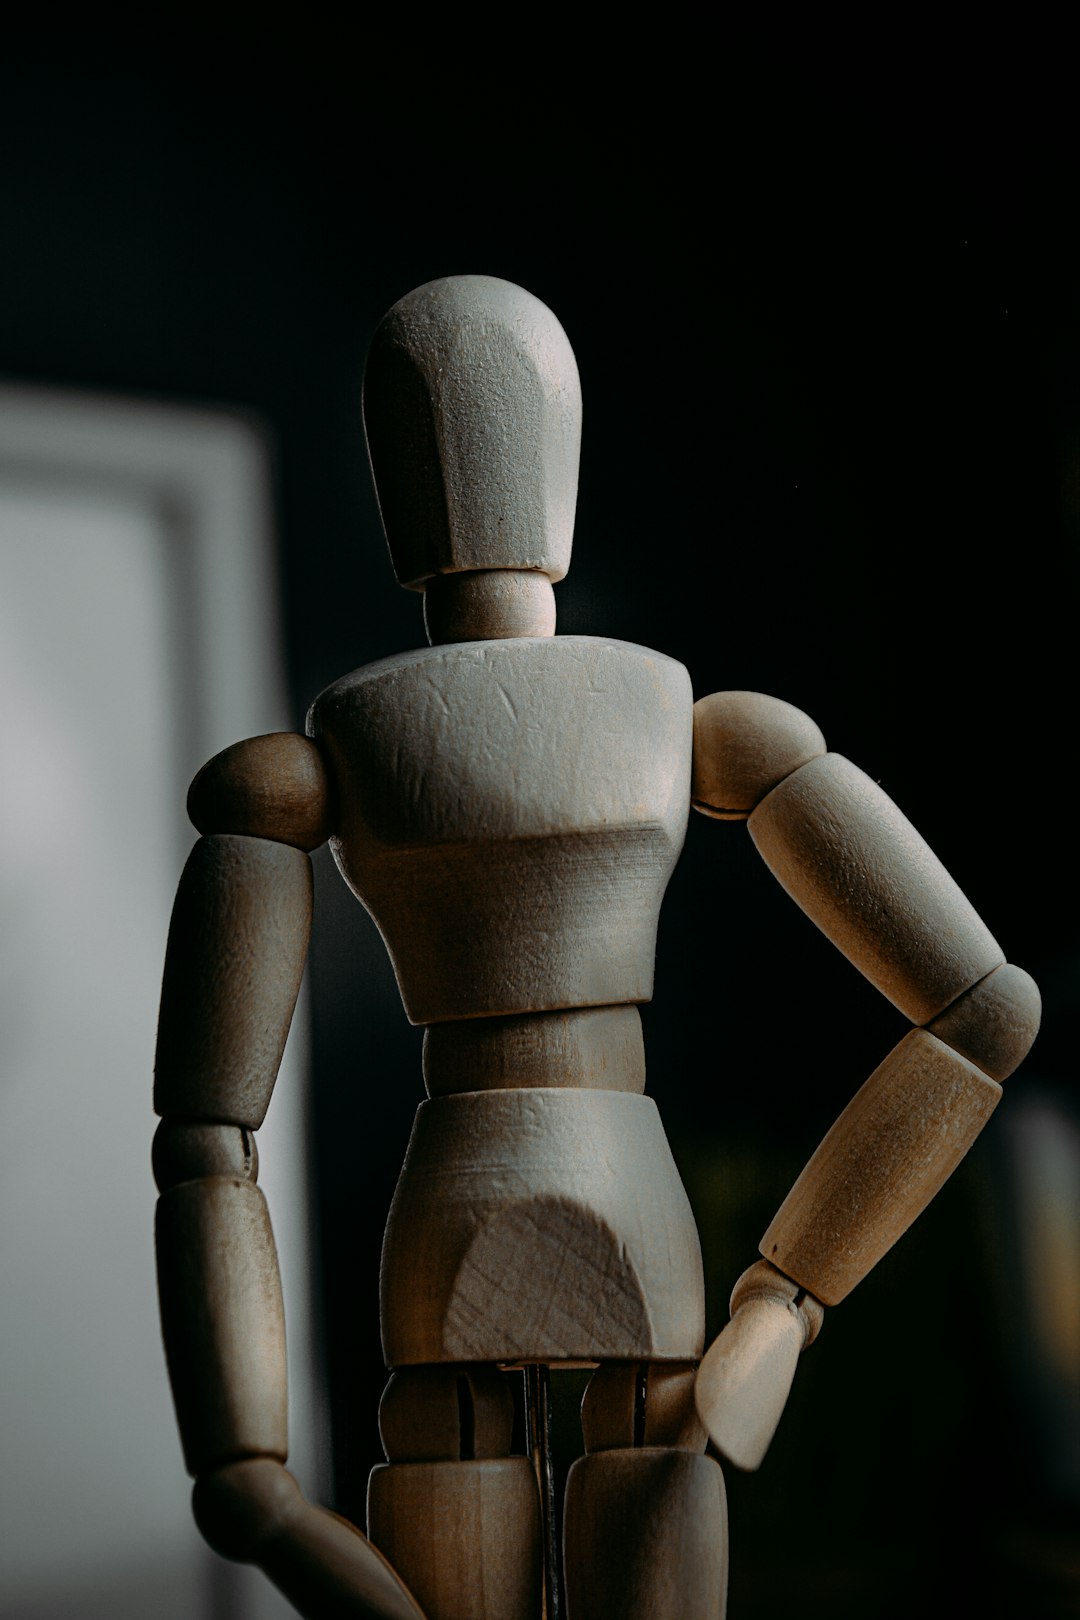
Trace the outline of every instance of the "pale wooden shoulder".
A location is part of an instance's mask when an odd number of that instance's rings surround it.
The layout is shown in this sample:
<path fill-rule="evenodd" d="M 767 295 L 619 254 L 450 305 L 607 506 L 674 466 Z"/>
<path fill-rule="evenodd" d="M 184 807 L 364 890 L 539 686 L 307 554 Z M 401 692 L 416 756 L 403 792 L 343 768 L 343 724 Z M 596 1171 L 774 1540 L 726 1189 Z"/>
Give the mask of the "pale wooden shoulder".
<path fill-rule="evenodd" d="M 266 839 L 309 851 L 324 843 L 334 829 L 334 791 L 323 754 L 312 739 L 295 733 L 273 733 L 247 739 L 222 750 L 199 771 L 188 790 L 187 811 L 194 826 L 203 834 L 229 834 Z"/>
<path fill-rule="evenodd" d="M 694 808 L 713 819 L 745 820 L 761 799 L 795 770 L 827 751 L 825 739 L 815 722 L 790 703 L 761 693 L 745 691 L 725 691 L 702 697 L 694 706 L 694 721 L 692 801 Z"/>

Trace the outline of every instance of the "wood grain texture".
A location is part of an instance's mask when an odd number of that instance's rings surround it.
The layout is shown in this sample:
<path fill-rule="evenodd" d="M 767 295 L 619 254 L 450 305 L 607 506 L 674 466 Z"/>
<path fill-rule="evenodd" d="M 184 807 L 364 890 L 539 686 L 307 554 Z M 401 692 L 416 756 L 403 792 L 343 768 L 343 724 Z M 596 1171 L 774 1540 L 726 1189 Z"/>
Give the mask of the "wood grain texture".
<path fill-rule="evenodd" d="M 260 1189 L 249 1181 L 222 1177 L 181 1183 L 163 1194 L 158 1203 L 156 1233 L 160 1306 L 167 1361 L 187 1467 L 194 1474 L 239 1456 L 264 1454 L 284 1460 L 287 1454 L 287 1397 L 284 1317 L 275 1247 L 265 1202 Z"/>
<path fill-rule="evenodd" d="M 432 645 L 513 637 L 546 637 L 555 634 L 556 606 L 552 584 L 545 573 L 508 569 L 436 575 L 427 581 L 424 597 L 424 621 L 429 641 Z"/>
<path fill-rule="evenodd" d="M 865 1083 L 818 1148 L 762 1239 L 760 1253 L 827 1305 L 839 1303 L 904 1232 L 960 1162 L 1001 1097 L 1001 1086 L 926 1030 L 915 1030 L 903 1039 Z"/>
<path fill-rule="evenodd" d="M 430 1100 L 420 1107 L 388 1222 L 383 1251 L 380 1310 L 386 1365 L 459 1361 L 697 1360 L 705 1328 L 700 1252 L 694 1221 L 652 1100 L 618 1091 L 523 1089 L 459 1094 Z"/>
<path fill-rule="evenodd" d="M 692 806 L 709 817 L 724 820 L 744 820 L 763 797 L 796 769 L 826 751 L 825 739 L 817 725 L 797 708 L 779 699 L 754 692 L 734 691 L 710 694 L 694 704 L 694 756 L 692 786 Z"/>
<path fill-rule="evenodd" d="M 505 1456 L 510 1453 L 514 1422 L 514 1402 L 508 1375 L 490 1366 L 475 1365 L 412 1367 L 394 1372 L 383 1394 L 379 1410 L 379 1426 L 384 1452 L 390 1462 L 455 1461 Z"/>
<path fill-rule="evenodd" d="M 542 1588 L 542 1540 L 539 1490 L 531 1462 L 523 1456 L 478 1461 L 390 1464 L 373 1469 L 368 1486 L 368 1535 L 406 1582 L 429 1620 L 539 1620 Z"/>
<path fill-rule="evenodd" d="M 258 1173 L 258 1150 L 254 1134 L 240 1127 L 177 1119 L 164 1119 L 156 1130 L 152 1150 L 152 1165 L 157 1187 L 160 1193 L 181 1182 L 222 1175 L 256 1182 Z"/>
<path fill-rule="evenodd" d="M 368 356 L 363 389 L 364 418 L 372 470 L 395 571 L 400 584 L 415 587 L 437 572 L 481 569 L 535 569 L 558 581 L 569 567 L 575 513 L 581 426 L 581 398 L 576 362 L 564 331 L 550 310 L 525 290 L 492 277 L 467 275 L 436 280 L 411 292 L 388 312 L 377 329 Z"/>
<path fill-rule="evenodd" d="M 820 1328 L 823 1312 L 819 1302 L 804 1294 L 798 1284 L 761 1260 L 746 1270 L 734 1289 L 731 1303 L 732 1319 L 707 1352 L 698 1371 L 695 1392 L 698 1410 L 711 1440 L 724 1457 L 744 1471 L 759 1468 L 784 1410 L 800 1353 L 812 1341 Z"/>
<path fill-rule="evenodd" d="M 676 1450 L 638 1449 L 596 1452 L 576 1461 L 569 1473 L 566 1492 L 564 1546 L 569 1620 L 724 1620 L 727 1583 L 727 1531 L 726 1494 L 722 1472 L 713 1458 Z"/>
<path fill-rule="evenodd" d="M 645 1059 L 640 1016 L 636 1005 L 624 1005 L 429 1024 L 424 1034 L 423 1063 L 426 1088 L 432 1097 L 453 1092 L 534 1086 L 618 1090 L 642 1093 L 646 1084 Z"/>
<path fill-rule="evenodd" d="M 154 1105 L 157 1112 L 256 1128 L 262 1123 L 276 1078 L 302 976 L 310 929 L 312 890 L 311 859 L 299 849 L 257 838 L 217 834 L 201 839 L 193 849 L 179 883 L 168 939 L 156 1053 Z"/>
<path fill-rule="evenodd" d="M 203 834 L 226 833 L 259 837 L 310 851 L 324 843 L 333 830 L 334 797 L 324 761 L 317 746 L 304 735 L 275 732 L 236 743 L 210 760 L 195 777 L 188 792 L 187 811 L 192 824 Z"/>
<path fill-rule="evenodd" d="M 1025 1058 L 1038 1033 L 1041 1014 L 1041 998 L 1036 984 L 1022 968 L 1006 963 L 968 991 L 928 1025 L 930 1031 L 999 1082 L 1008 1078 Z"/>
<path fill-rule="evenodd" d="M 656 924 L 664 888 L 685 837 L 689 801 L 692 707 L 689 679 L 682 666 L 646 649 L 596 638 L 562 637 L 431 648 L 381 661 L 338 681 L 315 700 L 307 725 L 326 750 L 341 796 L 340 831 L 331 844 L 339 869 L 378 924 L 393 960 L 406 1011 L 413 1023 L 648 1000 L 652 990 Z"/>
<path fill-rule="evenodd" d="M 771 792 L 752 813 L 747 824 L 758 850 L 787 892 L 866 977 L 915 1024 L 925 1023 L 1004 960 L 1002 951 L 961 891 L 909 822 L 875 783 L 839 754 L 828 754 L 801 767 Z"/>
<path fill-rule="evenodd" d="M 425 1620 L 425 1616 L 381 1553 L 352 1524 L 306 1501 L 292 1476 L 277 1462 L 267 1457 L 236 1462 L 197 1480 L 193 1495 L 194 1516 L 204 1537 L 217 1552 L 230 1559 L 258 1564 L 306 1620 Z"/>

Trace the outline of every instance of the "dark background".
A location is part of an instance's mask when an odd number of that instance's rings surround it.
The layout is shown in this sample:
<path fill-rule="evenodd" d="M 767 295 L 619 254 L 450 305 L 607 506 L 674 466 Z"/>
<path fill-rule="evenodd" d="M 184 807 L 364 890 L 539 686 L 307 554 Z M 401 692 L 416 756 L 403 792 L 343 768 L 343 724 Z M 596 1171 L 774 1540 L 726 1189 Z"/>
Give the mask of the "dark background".
<path fill-rule="evenodd" d="M 565 29 L 463 74 L 436 40 L 321 31 L 314 23 L 182 26 L 163 13 L 160 39 L 20 35 L 0 66 L 0 372 L 8 378 L 225 406 L 258 419 L 274 445 L 289 678 L 296 726 L 318 689 L 349 668 L 423 641 L 419 600 L 395 589 L 369 485 L 358 404 L 365 347 L 381 312 L 416 284 L 457 270 L 521 282 L 556 310 L 579 356 L 586 410 L 575 566 L 557 593 L 561 630 L 638 640 L 683 660 L 698 691 L 757 688 L 795 702 L 897 799 L 1048 997 L 1044 1036 L 1013 1089 L 1035 1084 L 1061 1100 L 1075 952 L 1071 721 L 1080 504 L 1080 282 L 1075 141 L 1039 73 L 928 49 L 906 62 L 850 39 L 860 70 L 828 43 L 738 38 L 624 41 L 586 65 Z M 1018 1367 L 1025 1324 L 1002 1300 L 1013 1274 L 1006 1146 L 991 1134 L 903 1244 L 827 1324 L 800 1370 L 788 1415 L 760 1474 L 730 1479 L 734 1616 L 902 1614 L 965 1598 L 986 1615 L 1080 1613 L 1077 1474 L 1060 1465 Z M 694 819 L 662 916 L 655 1003 L 644 1012 L 651 1079 L 702 1227 L 713 1328 L 770 1215 L 824 1129 L 905 1026 L 779 893 L 739 828 Z M 378 937 L 322 852 L 311 978 L 315 1023 L 313 1142 L 325 1361 L 335 1416 L 337 1506 L 357 1516 L 378 1446 L 377 1256 L 382 1225 L 419 1093 L 419 1032 L 407 1029 Z"/>

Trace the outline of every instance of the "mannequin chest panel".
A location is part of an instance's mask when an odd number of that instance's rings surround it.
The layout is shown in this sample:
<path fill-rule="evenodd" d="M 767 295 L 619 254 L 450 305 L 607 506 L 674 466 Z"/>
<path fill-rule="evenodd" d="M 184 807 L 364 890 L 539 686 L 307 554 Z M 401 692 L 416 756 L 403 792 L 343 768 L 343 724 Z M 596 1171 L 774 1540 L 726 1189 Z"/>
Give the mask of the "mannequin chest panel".
<path fill-rule="evenodd" d="M 340 831 L 332 847 L 341 872 L 376 920 L 392 955 L 407 1012 L 416 1021 L 648 999 L 659 901 L 684 838 L 689 799 L 692 696 L 684 668 L 661 654 L 616 641 L 568 637 L 471 643 L 431 648 L 383 661 L 346 677 L 325 691 L 312 707 L 308 729 L 327 751 L 341 796 Z"/>

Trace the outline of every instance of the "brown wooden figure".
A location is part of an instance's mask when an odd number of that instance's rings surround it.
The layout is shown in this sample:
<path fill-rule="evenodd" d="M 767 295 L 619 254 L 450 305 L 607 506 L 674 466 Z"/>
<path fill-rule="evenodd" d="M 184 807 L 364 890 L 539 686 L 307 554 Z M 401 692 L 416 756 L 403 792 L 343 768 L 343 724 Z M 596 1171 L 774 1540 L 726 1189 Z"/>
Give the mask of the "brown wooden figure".
<path fill-rule="evenodd" d="M 157 1064 L 160 1281 L 165 1342 L 199 1527 L 224 1555 L 258 1562 L 304 1614 L 486 1620 L 576 1620 L 715 1620 L 724 1613 L 727 1557 L 722 1457 L 755 1469 L 779 1419 L 801 1349 L 817 1335 L 825 1305 L 838 1303 L 924 1207 L 973 1141 L 1036 1032 L 1039 1000 L 908 823 L 873 783 L 827 747 L 815 724 L 783 701 L 741 691 L 693 700 L 686 670 L 665 655 L 605 637 L 555 636 L 553 586 L 570 564 L 581 406 L 573 354 L 554 316 L 517 286 L 469 275 L 422 286 L 389 312 L 373 340 L 365 381 L 366 436 L 398 581 L 422 594 L 430 644 L 347 674 L 317 698 L 302 736 L 257 737 L 222 753 L 195 779 L 189 809 L 202 836 L 182 879 L 168 946 Z M 756 846 L 789 893 L 916 1027 L 879 1066 L 829 1133 L 764 1236 L 759 1258 L 735 1286 L 731 1322 L 704 1357 L 703 1273 L 694 1222 L 645 1079 L 638 1004 L 651 996 L 657 913 L 693 807 L 720 820 L 747 820 Z M 387 1462 L 370 1477 L 367 1535 L 305 1502 L 288 1474 L 282 1317 L 274 1248 L 253 1154 L 302 974 L 310 915 L 310 851 L 328 837 L 340 872 L 382 930 L 409 1020 L 423 1026 L 426 1087 L 385 1231 L 380 1318 L 389 1379 L 379 1418 Z M 565 1495 L 565 1594 L 557 1598 L 542 1468 L 513 1451 L 508 1369 L 525 1369 L 532 1390 L 562 1365 L 595 1367 L 582 1408 L 584 1456 L 573 1466 Z"/>

